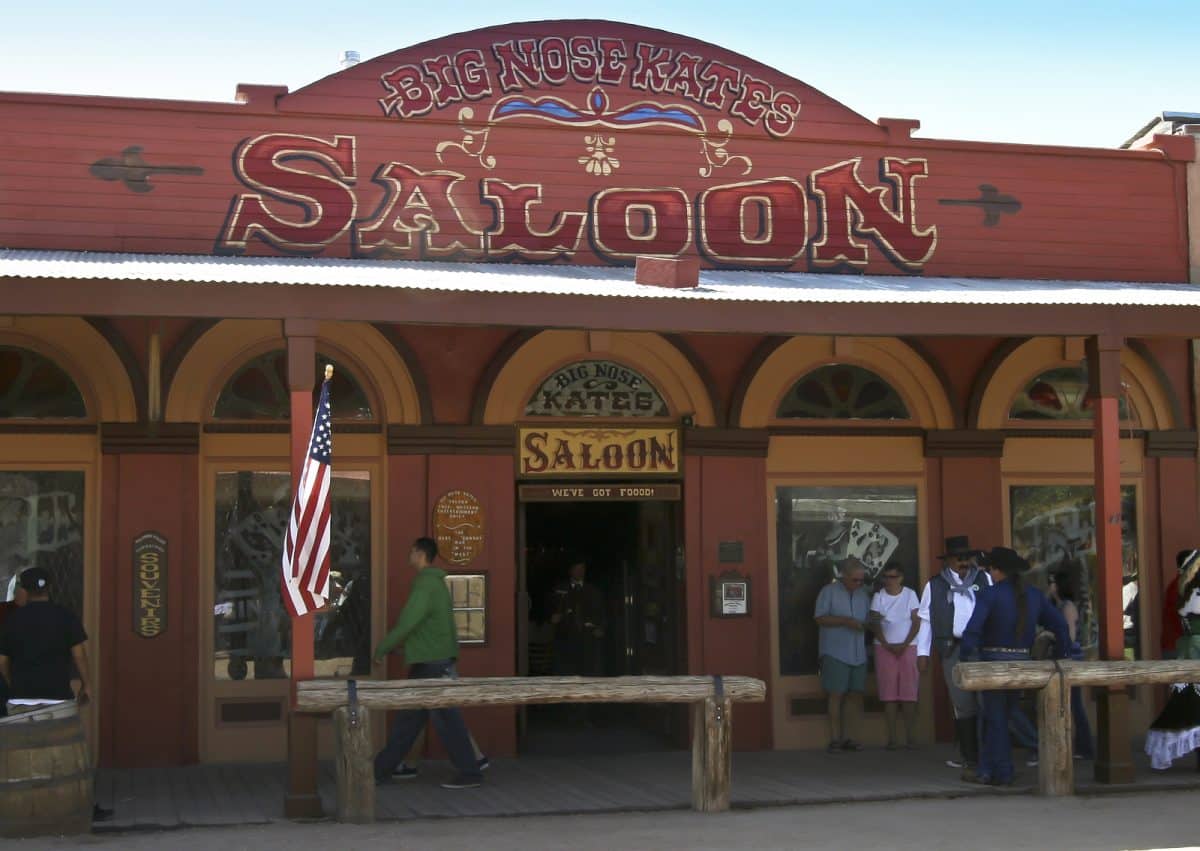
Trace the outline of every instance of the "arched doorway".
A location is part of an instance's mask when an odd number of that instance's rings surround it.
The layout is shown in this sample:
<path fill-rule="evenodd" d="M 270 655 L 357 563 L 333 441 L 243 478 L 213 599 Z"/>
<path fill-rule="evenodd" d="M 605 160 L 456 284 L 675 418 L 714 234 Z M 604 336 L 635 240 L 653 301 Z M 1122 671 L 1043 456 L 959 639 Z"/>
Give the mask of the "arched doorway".
<path fill-rule="evenodd" d="M 1045 588 L 1051 576 L 1073 589 L 1080 615 L 1077 637 L 1088 658 L 1095 658 L 1099 648 L 1098 563 L 1095 520 L 1093 418 L 1082 339 L 1041 337 L 1014 344 L 986 379 L 970 417 L 981 429 L 1003 429 L 1008 432 L 1000 465 L 1005 542 L 1029 558 L 1034 582 Z M 1178 428 L 1180 411 L 1147 350 L 1132 344 L 1121 352 L 1120 442 L 1124 652 L 1129 659 L 1157 657 L 1163 564 L 1175 554 L 1160 552 L 1164 526 L 1170 524 L 1172 494 L 1164 489 L 1160 465 L 1173 459 L 1155 457 L 1153 434 Z M 1142 688 L 1132 704 L 1135 727 L 1147 724 L 1155 711 L 1153 694 Z"/>
<path fill-rule="evenodd" d="M 517 485 L 519 554 L 517 670 L 522 674 L 674 674 L 687 672 L 686 573 L 683 546 L 681 423 L 714 424 L 714 413 L 707 388 L 682 351 L 656 334 L 547 331 L 529 338 L 499 367 L 479 409 L 484 423 L 514 425 L 518 435 Z M 687 726 L 682 714 L 659 707 L 601 707 L 587 714 L 543 707 L 521 713 L 522 751 L 611 752 L 678 745 Z M 581 616 L 567 575 L 574 564 L 584 563 L 587 614 Z"/>
<path fill-rule="evenodd" d="M 133 422 L 138 416 L 132 381 L 110 343 L 92 326 L 79 318 L 11 318 L 0 330 L 0 600 L 11 600 L 18 575 L 27 567 L 43 567 L 50 573 L 52 599 L 77 613 L 89 637 L 89 677 L 93 693 L 92 707 L 85 712 L 92 753 L 99 753 L 100 706 L 107 714 L 111 696 L 101 676 L 105 648 L 102 624 L 111 614 L 102 607 L 103 588 L 113 580 L 102 571 L 101 527 L 110 520 L 101 516 L 101 505 L 108 504 L 99 432 L 101 422 Z"/>
<path fill-rule="evenodd" d="M 836 576 L 839 563 L 850 555 L 862 560 L 872 581 L 886 565 L 903 569 L 906 585 L 918 591 L 926 578 L 928 513 L 923 435 L 926 429 L 953 427 L 953 411 L 939 379 L 922 357 L 903 341 L 890 338 L 790 338 L 769 352 L 747 384 L 736 420 L 741 427 L 769 429 L 766 505 L 769 526 L 771 622 L 771 697 L 775 747 L 806 748 L 823 746 L 827 740 L 825 700 L 817 678 L 817 629 L 812 617 L 818 592 Z M 882 726 L 873 701 L 873 677 L 868 679 L 867 724 L 872 732 Z M 922 724 L 932 723 L 927 706 Z"/>
<path fill-rule="evenodd" d="M 291 406 L 287 382 L 285 344 L 278 322 L 221 321 L 199 338 L 182 360 L 169 390 L 165 409 L 168 420 L 201 422 L 200 471 L 199 669 L 201 758 L 208 761 L 278 760 L 286 753 L 286 705 L 291 659 L 291 630 L 279 587 L 281 545 L 291 499 L 289 427 Z M 371 662 L 370 649 L 386 630 L 387 546 L 386 423 L 420 423 L 420 407 L 408 367 L 384 336 L 370 326 L 322 322 L 316 346 L 316 388 L 327 363 L 335 367 L 330 391 L 334 422 L 331 572 L 333 591 L 329 611 L 318 614 L 314 632 L 315 672 L 320 677 L 371 677 L 385 672 Z"/>

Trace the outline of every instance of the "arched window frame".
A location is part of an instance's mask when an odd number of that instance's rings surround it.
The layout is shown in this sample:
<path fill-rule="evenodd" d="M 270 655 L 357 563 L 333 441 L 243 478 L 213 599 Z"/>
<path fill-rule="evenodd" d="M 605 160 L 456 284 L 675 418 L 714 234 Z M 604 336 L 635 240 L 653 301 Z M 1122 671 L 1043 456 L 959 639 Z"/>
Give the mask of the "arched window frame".
<path fill-rule="evenodd" d="M 333 401 L 334 421 L 345 423 L 379 424 L 382 420 L 380 402 L 373 386 L 362 378 L 365 373 L 352 356 L 325 341 L 318 339 L 316 356 L 318 376 L 327 362 L 334 361 L 336 368 L 348 376 L 365 398 L 371 412 L 370 418 L 339 416 L 337 400 Z M 221 373 L 219 380 L 215 384 L 215 392 L 205 405 L 204 409 L 207 422 L 226 424 L 259 424 L 288 422 L 287 418 L 238 418 L 217 416 L 216 408 L 227 387 L 243 370 L 256 360 L 273 353 L 283 352 L 286 358 L 286 348 L 283 340 L 274 340 L 254 347 L 231 361 L 231 365 Z M 319 378 L 315 377 L 314 398 L 320 387 Z"/>

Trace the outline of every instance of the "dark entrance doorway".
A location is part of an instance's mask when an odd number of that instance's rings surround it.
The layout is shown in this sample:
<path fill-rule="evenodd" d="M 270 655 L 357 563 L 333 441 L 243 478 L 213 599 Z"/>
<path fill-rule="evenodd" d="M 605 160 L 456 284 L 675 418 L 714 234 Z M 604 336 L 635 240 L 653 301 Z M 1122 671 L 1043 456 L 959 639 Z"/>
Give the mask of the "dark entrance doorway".
<path fill-rule="evenodd" d="M 525 502 L 522 506 L 524 596 L 520 670 L 532 676 L 562 674 L 605 676 L 678 674 L 685 672 L 683 561 L 677 529 L 679 502 L 666 500 L 574 501 Z M 646 751 L 682 747 L 686 730 L 685 715 L 678 706 L 596 704 L 587 706 L 530 706 L 523 712 L 521 752 L 552 755 Z M 591 589 L 567 595 L 571 566 L 580 560 L 586 565 L 585 584 Z M 573 608 L 584 599 L 585 618 L 575 618 Z M 564 618 L 577 620 L 575 630 L 564 625 Z M 583 619 L 593 627 L 578 628 Z"/>

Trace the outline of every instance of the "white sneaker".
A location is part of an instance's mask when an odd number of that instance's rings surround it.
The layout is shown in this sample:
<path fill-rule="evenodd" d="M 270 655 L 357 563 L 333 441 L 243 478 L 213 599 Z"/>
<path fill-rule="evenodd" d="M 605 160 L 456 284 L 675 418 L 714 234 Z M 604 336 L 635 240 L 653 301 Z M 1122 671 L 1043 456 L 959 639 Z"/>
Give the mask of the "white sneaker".
<path fill-rule="evenodd" d="M 946 766 L 955 769 L 962 769 L 966 766 L 966 762 L 960 758 L 953 758 L 945 761 Z"/>

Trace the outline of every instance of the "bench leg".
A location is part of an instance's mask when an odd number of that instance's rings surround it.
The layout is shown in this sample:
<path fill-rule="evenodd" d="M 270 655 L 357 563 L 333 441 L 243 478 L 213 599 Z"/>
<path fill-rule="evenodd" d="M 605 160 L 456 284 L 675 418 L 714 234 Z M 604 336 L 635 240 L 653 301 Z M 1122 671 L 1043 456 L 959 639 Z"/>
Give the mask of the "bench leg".
<path fill-rule="evenodd" d="M 1049 683 L 1038 692 L 1039 752 L 1039 793 L 1044 796 L 1068 796 L 1074 794 L 1073 725 L 1070 703 L 1070 690 L 1056 677 L 1052 677 Z"/>
<path fill-rule="evenodd" d="M 344 706 L 335 709 L 333 715 L 337 789 L 336 817 L 339 822 L 358 823 L 373 823 L 375 818 L 376 789 L 374 779 L 374 753 L 370 728 L 370 713 L 360 705 L 357 710 L 357 723 L 352 724 L 350 708 Z"/>
<path fill-rule="evenodd" d="M 692 805 L 694 810 L 702 812 L 725 812 L 730 808 L 732 703 L 729 698 L 716 698 L 710 697 L 693 705 L 693 754 L 692 777 Z"/>

